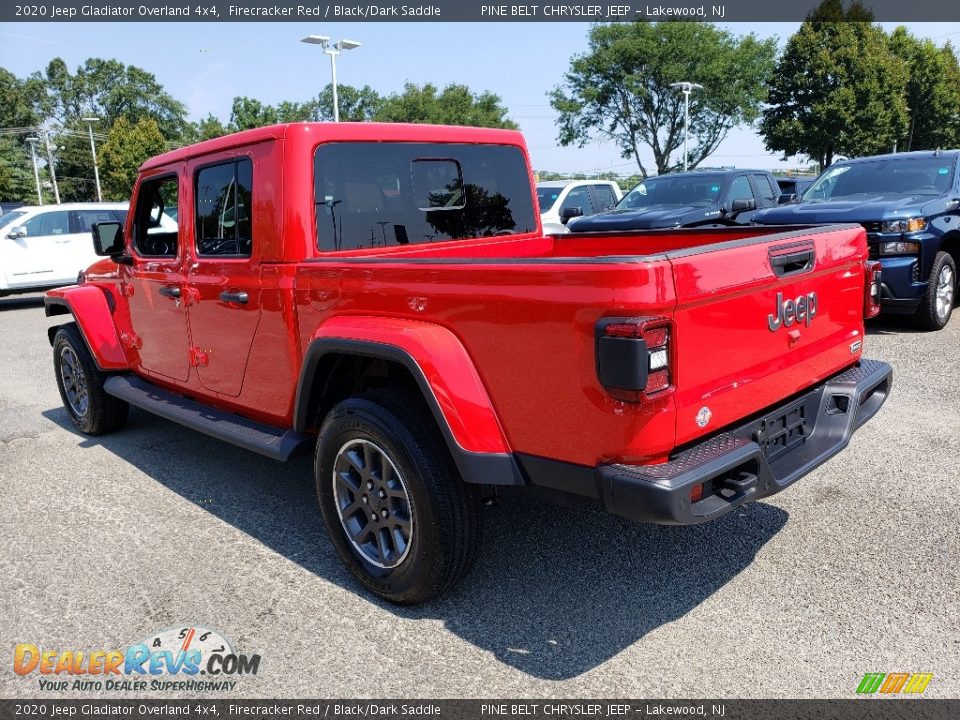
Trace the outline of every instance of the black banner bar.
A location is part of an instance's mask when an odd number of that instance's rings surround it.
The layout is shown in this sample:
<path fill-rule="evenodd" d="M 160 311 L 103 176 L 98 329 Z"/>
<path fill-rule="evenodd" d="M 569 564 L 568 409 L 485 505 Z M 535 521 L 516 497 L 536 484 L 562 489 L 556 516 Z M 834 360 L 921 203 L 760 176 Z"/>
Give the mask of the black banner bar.
<path fill-rule="evenodd" d="M 400 22 L 406 21 L 457 22 L 592 22 L 643 19 L 655 21 L 682 19 L 716 22 L 802 21 L 821 0 L 706 0 L 655 0 L 651 2 L 632 0 L 603 0 L 509 3 L 504 0 L 439 0 L 371 3 L 346 0 L 331 2 L 310 0 L 53 0 L 33 3 L 3 3 L 0 9 L 0 22 L 132 22 L 154 21 L 197 22 Z M 875 21 L 908 22 L 935 21 L 960 21 L 960 3 L 941 0 L 863 0 L 863 5 L 873 12 Z"/>
<path fill-rule="evenodd" d="M 275 718 L 349 720 L 372 718 L 380 720 L 517 720 L 622 720 L 682 718 L 709 718 L 713 720 L 943 720 L 960 717 L 960 700 L 928 700 L 913 698 L 871 696 L 847 700 L 408 700 L 235 700 L 213 699 L 177 700 L 87 700 L 44 698 L 28 700 L 0 700 L 0 718 L 74 718 L 79 719 L 173 717 L 178 718 L 232 720 L 271 720 Z"/>

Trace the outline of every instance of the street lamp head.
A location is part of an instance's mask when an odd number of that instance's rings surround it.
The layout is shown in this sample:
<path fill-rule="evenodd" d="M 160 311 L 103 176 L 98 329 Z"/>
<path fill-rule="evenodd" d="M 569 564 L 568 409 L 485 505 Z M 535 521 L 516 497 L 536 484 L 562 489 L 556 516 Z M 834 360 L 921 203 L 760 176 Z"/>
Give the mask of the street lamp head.
<path fill-rule="evenodd" d="M 88 117 L 83 117 L 82 120 L 84 122 L 91 123 L 100 121 L 100 117 L 95 117 L 92 116 Z"/>
<path fill-rule="evenodd" d="M 301 43 L 302 42 L 309 44 L 318 44 L 326 48 L 330 40 L 330 36 L 316 35 L 309 35 L 301 39 Z"/>
<path fill-rule="evenodd" d="M 351 50 L 360 47 L 362 43 L 348 39 L 344 39 L 339 41 L 336 45 L 338 49 L 343 50 Z"/>
<path fill-rule="evenodd" d="M 41 138 L 35 137 L 27 137 L 26 140 L 27 141 L 31 143 L 39 142 Z"/>

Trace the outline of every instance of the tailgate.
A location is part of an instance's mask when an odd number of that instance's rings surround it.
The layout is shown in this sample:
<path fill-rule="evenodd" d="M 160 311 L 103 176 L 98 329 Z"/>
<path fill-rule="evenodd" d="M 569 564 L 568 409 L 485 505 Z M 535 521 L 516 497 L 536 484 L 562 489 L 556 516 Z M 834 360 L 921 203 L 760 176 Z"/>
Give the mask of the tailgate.
<path fill-rule="evenodd" d="M 851 365 L 860 357 L 863 326 L 866 247 L 864 230 L 858 226 L 834 226 L 796 231 L 670 253 L 678 301 L 675 317 L 674 375 L 677 422 L 676 445 L 682 445 L 769 407 Z"/>

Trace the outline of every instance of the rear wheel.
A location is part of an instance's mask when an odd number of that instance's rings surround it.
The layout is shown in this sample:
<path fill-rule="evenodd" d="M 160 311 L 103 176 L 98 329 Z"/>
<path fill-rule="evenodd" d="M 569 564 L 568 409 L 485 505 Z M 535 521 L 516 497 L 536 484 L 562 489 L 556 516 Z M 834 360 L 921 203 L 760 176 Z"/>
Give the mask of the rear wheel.
<path fill-rule="evenodd" d="M 952 313 L 957 291 L 957 272 L 955 263 L 950 254 L 941 251 L 936 255 L 929 278 L 927 291 L 916 313 L 915 320 L 920 327 L 929 330 L 939 330 L 946 326 Z"/>
<path fill-rule="evenodd" d="M 107 376 L 98 370 L 76 325 L 71 323 L 60 327 L 55 335 L 53 344 L 55 373 L 59 391 L 65 408 L 72 422 L 80 431 L 90 435 L 101 435 L 120 429 L 126 422 L 129 408 L 128 404 L 107 394 L 102 387 Z"/>
<path fill-rule="evenodd" d="M 397 604 L 416 604 L 442 593 L 458 582 L 474 562 L 478 548 L 480 531 L 479 499 L 475 489 L 461 481 L 433 421 L 414 394 L 395 390 L 376 390 L 341 402 L 330 411 L 321 426 L 315 458 L 315 481 L 321 512 L 333 543 L 348 569 L 372 592 Z"/>

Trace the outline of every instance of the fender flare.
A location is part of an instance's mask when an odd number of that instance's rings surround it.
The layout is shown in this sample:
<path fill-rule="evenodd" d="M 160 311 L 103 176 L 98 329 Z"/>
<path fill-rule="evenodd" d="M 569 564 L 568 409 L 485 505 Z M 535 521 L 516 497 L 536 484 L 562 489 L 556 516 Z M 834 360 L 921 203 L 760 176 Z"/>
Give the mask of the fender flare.
<path fill-rule="evenodd" d="M 67 314 L 72 315 L 84 339 L 98 369 L 105 372 L 115 372 L 129 370 L 129 363 L 118 336 L 112 313 L 112 309 L 105 292 L 97 286 L 91 285 L 69 287 L 48 291 L 44 298 L 45 314 L 48 317 Z M 59 326 L 54 325 L 47 329 L 51 344 Z"/>
<path fill-rule="evenodd" d="M 310 401 L 317 378 L 317 369 L 323 357 L 332 353 L 381 358 L 402 364 L 415 379 L 448 447 L 464 481 L 477 484 L 498 485 L 525 485 L 525 481 L 510 449 L 488 394 L 465 348 L 451 331 L 434 323 L 378 317 L 356 316 L 331 319 L 317 330 L 306 349 L 298 383 L 294 412 L 294 430 L 303 431 L 311 424 Z"/>

